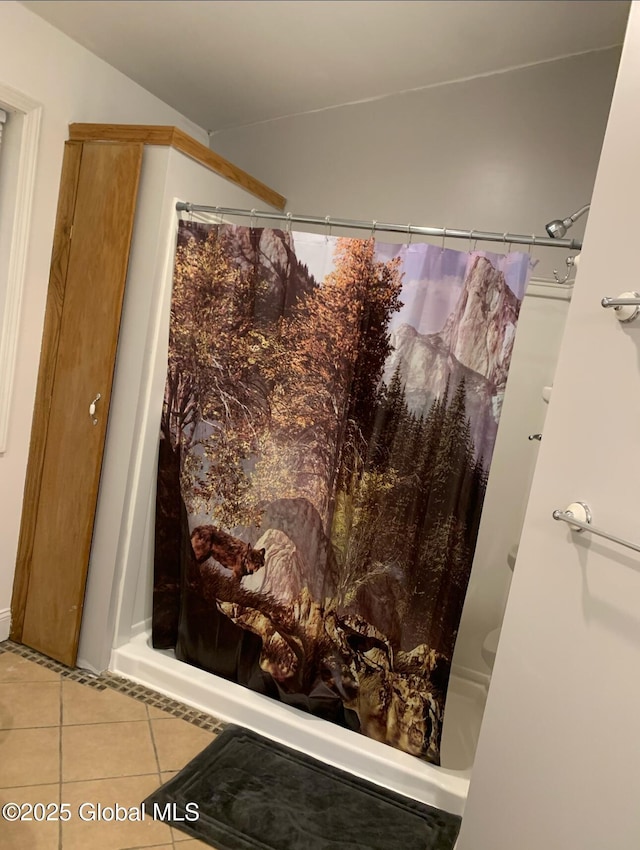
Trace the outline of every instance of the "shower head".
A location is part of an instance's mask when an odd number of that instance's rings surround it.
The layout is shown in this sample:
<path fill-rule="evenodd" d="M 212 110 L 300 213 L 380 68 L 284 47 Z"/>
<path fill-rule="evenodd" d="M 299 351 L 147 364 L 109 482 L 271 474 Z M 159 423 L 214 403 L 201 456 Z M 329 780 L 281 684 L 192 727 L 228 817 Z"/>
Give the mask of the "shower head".
<path fill-rule="evenodd" d="M 589 210 L 590 204 L 586 204 L 573 214 L 565 219 L 561 220 L 558 219 L 550 221 L 545 227 L 547 232 L 550 237 L 559 239 L 564 237 L 567 231 L 573 224 L 576 220 Z"/>
<path fill-rule="evenodd" d="M 567 231 L 568 225 L 562 220 L 556 219 L 546 224 L 545 228 L 548 234 L 552 238 L 563 238 Z"/>

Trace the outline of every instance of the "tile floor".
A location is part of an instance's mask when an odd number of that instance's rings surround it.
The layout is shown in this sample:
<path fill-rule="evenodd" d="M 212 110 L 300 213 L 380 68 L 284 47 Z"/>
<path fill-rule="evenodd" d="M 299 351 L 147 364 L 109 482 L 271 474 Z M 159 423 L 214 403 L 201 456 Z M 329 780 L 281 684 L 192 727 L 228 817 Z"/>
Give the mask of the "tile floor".
<path fill-rule="evenodd" d="M 113 687 L 96 686 L 76 680 L 79 674 L 57 664 L 37 663 L 35 652 L 28 658 L 0 643 L 0 807 L 7 803 L 67 803 L 72 816 L 65 822 L 53 820 L 9 823 L 0 819 L 0 850 L 137 850 L 141 848 L 191 850 L 210 847 L 163 823 L 147 818 L 140 822 L 85 821 L 77 814 L 81 803 L 92 804 L 81 811 L 89 816 L 98 803 L 104 806 L 140 807 L 141 801 L 193 758 L 215 737 L 215 719 L 199 717 L 200 726 L 173 714 L 190 712 L 164 699 L 172 713 L 149 704 L 150 700 L 129 696 Z"/>

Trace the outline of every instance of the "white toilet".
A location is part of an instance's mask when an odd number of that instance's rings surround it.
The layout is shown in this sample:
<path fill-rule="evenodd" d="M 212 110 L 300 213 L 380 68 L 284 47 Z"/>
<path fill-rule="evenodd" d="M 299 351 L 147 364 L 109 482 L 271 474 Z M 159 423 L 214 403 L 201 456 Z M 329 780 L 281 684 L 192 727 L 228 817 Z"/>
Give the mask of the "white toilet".
<path fill-rule="evenodd" d="M 501 627 L 497 627 L 488 633 L 482 645 L 481 652 L 483 659 L 491 671 L 492 671 L 496 655 L 501 631 Z M 509 551 L 507 558 L 507 563 L 513 573 L 518 551 L 518 544 L 514 544 Z"/>
<path fill-rule="evenodd" d="M 501 629 L 502 628 L 498 627 L 489 632 L 483 643 L 481 651 L 482 656 L 489 669 L 492 670 L 496 655 Z"/>

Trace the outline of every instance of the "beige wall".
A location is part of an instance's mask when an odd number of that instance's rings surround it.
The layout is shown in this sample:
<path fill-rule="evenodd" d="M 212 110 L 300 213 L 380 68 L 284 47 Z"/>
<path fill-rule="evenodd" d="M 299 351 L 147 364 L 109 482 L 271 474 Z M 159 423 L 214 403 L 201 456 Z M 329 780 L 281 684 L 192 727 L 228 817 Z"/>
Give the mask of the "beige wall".
<path fill-rule="evenodd" d="M 544 224 L 551 219 L 569 214 L 590 199 L 615 78 L 619 49 L 611 49 L 513 71 L 394 96 L 385 99 L 278 120 L 213 134 L 211 147 L 286 195 L 289 210 L 318 215 L 486 230 L 544 234 Z M 547 276 L 558 262 L 563 269 L 565 254 L 555 250 L 534 252 L 540 261 L 535 273 Z M 585 223 L 580 221 L 570 232 L 581 235 Z"/>
<path fill-rule="evenodd" d="M 634 2 L 596 183 L 586 239 L 556 373 L 555 385 L 525 521 L 520 553 L 509 599 L 458 850 L 538 850 L 542 848 L 637 850 L 640 839 L 640 736 L 637 731 L 640 714 L 640 567 L 639 554 L 586 533 L 578 537 L 551 519 L 551 511 L 578 499 L 591 505 L 595 526 L 640 543 L 640 324 L 620 325 L 610 311 L 602 310 L 599 299 L 633 287 L 633 252 L 640 228 L 638 152 L 640 148 L 640 4 Z"/>
<path fill-rule="evenodd" d="M 211 147 L 283 191 L 293 212 L 453 227 L 543 234 L 546 221 L 569 214 L 591 198 L 620 52 L 613 49 L 366 103 L 288 118 L 215 134 Z M 485 506 L 475 561 L 456 650 L 455 665 L 481 673 L 488 672 L 480 651 L 486 634 L 500 625 L 511 578 L 506 555 L 519 538 L 539 445 L 526 440 L 528 435 L 542 430 L 547 409 L 541 397 L 542 386 L 552 383 L 567 304 L 553 298 L 526 297 Z M 554 268 L 565 269 L 566 251 L 534 248 L 535 276 L 550 277 Z M 579 237 L 585 228 L 583 219 L 570 231 Z M 451 241 L 450 246 L 465 250 L 468 243 Z"/>
<path fill-rule="evenodd" d="M 42 120 L 29 248 L 19 332 L 17 362 L 6 452 L 0 458 L 0 640 L 8 635 L 10 603 L 21 512 L 23 490 L 48 280 L 50 258 L 63 150 L 69 122 L 99 122 L 176 124 L 206 143 L 206 134 L 142 88 L 15 2 L 1 2 L 0 7 L 0 83 L 17 90 L 43 106 Z"/>

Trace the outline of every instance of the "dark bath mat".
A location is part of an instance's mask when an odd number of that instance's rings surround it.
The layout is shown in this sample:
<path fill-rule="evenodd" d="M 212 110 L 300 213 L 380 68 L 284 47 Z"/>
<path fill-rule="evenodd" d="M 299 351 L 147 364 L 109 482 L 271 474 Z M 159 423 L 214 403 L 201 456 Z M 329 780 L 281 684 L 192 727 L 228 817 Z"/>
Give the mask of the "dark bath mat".
<path fill-rule="evenodd" d="M 452 850 L 460 827 L 460 818 L 379 787 L 242 728 L 230 726 L 179 773 L 144 801 L 146 811 L 173 811 L 172 825 L 220 850 L 396 850 Z M 195 821 L 195 807 L 188 803 L 197 803 L 199 816 Z"/>

